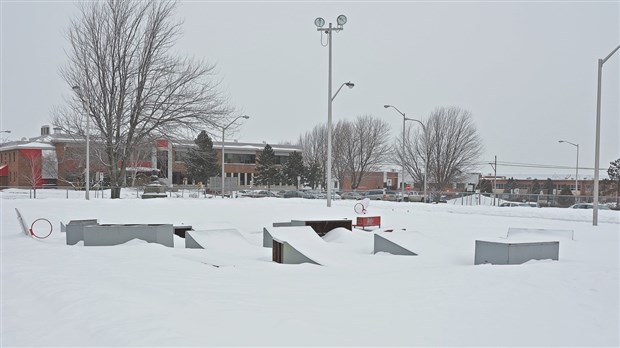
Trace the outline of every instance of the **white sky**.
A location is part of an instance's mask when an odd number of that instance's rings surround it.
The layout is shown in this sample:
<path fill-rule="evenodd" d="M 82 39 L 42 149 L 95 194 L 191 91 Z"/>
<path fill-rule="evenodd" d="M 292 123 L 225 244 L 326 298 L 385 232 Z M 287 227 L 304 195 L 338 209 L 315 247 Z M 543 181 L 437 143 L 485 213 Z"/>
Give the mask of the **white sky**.
<path fill-rule="evenodd" d="M 575 167 L 575 147 L 557 142 L 561 139 L 580 144 L 579 163 L 582 168 L 594 167 L 597 58 L 603 58 L 620 44 L 620 5 L 619 1 L 599 2 L 347 2 L 333 3 L 311 2 L 196 2 L 181 2 L 177 16 L 185 19 L 184 36 L 177 46 L 179 52 L 217 64 L 218 76 L 232 103 L 251 117 L 235 137 L 241 141 L 277 143 L 296 140 L 300 134 L 327 120 L 327 47 L 322 47 L 313 20 L 319 16 L 332 23 L 340 13 L 349 17 L 343 31 L 335 35 L 333 50 L 333 89 L 350 80 L 356 84 L 353 90 L 343 89 L 334 102 L 334 121 L 369 114 L 387 119 L 395 136 L 402 131 L 402 117 L 393 110 L 384 110 L 383 104 L 394 104 L 409 117 L 423 119 L 437 106 L 456 105 L 471 111 L 486 148 L 481 162 L 490 162 L 496 154 L 499 161 L 555 165 Z M 1 1 L 1 130 L 11 130 L 10 140 L 38 135 L 40 126 L 49 123 L 51 108 L 70 96 L 70 89 L 59 76 L 59 67 L 65 63 L 67 43 L 64 34 L 76 10 L 73 2 L 15 2 Z M 611 161 L 620 157 L 620 53 L 616 53 L 604 66 L 603 81 L 600 167 L 606 169 Z M 573 173 L 572 169 L 538 169 L 500 166 L 497 173 Z M 482 173 L 492 172 L 488 164 L 480 167 Z M 583 174 L 593 173 L 581 168 Z"/>

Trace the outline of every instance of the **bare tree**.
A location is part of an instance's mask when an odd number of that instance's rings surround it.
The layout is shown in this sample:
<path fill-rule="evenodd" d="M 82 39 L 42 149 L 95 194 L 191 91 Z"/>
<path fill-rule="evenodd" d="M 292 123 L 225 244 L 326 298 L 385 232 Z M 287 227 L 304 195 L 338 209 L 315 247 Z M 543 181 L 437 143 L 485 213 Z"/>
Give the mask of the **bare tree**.
<path fill-rule="evenodd" d="M 349 150 L 354 146 L 354 138 L 355 140 L 353 125 L 352 123 L 346 120 L 340 120 L 335 126 L 333 130 L 333 144 L 332 148 L 333 154 L 333 159 L 332 168 L 335 177 L 340 182 L 341 186 L 349 172 L 351 158 Z"/>
<path fill-rule="evenodd" d="M 345 161 L 347 173 L 350 177 L 352 188 L 356 189 L 365 176 L 369 173 L 381 170 L 381 166 L 385 165 L 390 148 L 390 129 L 387 122 L 383 120 L 375 118 L 369 115 L 364 115 L 357 118 L 351 123 L 350 130 L 350 139 L 343 143 L 346 147 L 342 150 L 337 151 L 342 156 L 339 160 Z"/>
<path fill-rule="evenodd" d="M 118 198 L 125 176 L 127 163 L 133 150 L 147 138 L 164 137 L 168 139 L 187 134 L 188 130 L 222 126 L 230 116 L 230 110 L 226 107 L 213 79 L 213 65 L 174 56 L 172 48 L 180 35 L 181 23 L 173 19 L 177 3 L 168 1 L 148 1 L 109 0 L 98 2 L 85 2 L 79 4 L 80 16 L 71 23 L 68 33 L 70 48 L 68 65 L 60 71 L 68 86 L 80 86 L 74 89 L 77 98 L 69 101 L 67 107 L 55 116 L 53 123 L 70 134 L 85 135 L 85 116 L 91 119 L 91 134 L 103 143 L 103 160 L 108 167 L 113 198 Z"/>
<path fill-rule="evenodd" d="M 341 120 L 335 125 L 333 135 L 333 153 L 332 174 L 342 183 L 348 176 L 354 189 L 358 187 L 361 181 L 368 173 L 380 170 L 386 159 L 386 155 L 390 147 L 389 126 L 386 122 L 368 115 L 358 117 L 355 121 Z M 304 154 L 304 163 L 312 172 L 312 168 L 320 168 L 321 183 L 325 188 L 325 165 L 327 158 L 327 127 L 324 123 L 316 126 L 312 131 L 301 136 L 299 142 Z"/>
<path fill-rule="evenodd" d="M 420 127 L 407 129 L 405 139 L 405 151 L 404 155 L 406 171 L 418 182 L 423 180 L 424 170 L 428 170 L 427 179 L 432 185 L 435 190 L 441 190 L 468 172 L 474 169 L 483 150 L 483 146 L 469 111 L 458 107 L 440 107 L 434 110 L 424 124 L 426 132 Z M 402 164 L 402 138 L 400 138 L 395 146 L 395 151 L 398 162 Z"/>
<path fill-rule="evenodd" d="M 33 190 L 34 192 L 34 198 L 36 198 L 36 192 L 37 188 L 41 186 L 43 178 L 42 175 L 42 158 L 41 151 L 39 150 L 24 149 L 19 151 L 20 156 L 22 161 L 24 161 L 27 170 L 23 172 L 22 176 Z"/>
<path fill-rule="evenodd" d="M 300 136 L 298 143 L 302 149 L 303 155 L 303 161 L 308 170 L 308 181 L 311 187 L 315 188 L 320 185 L 320 186 L 325 187 L 325 166 L 327 155 L 327 127 L 323 123 L 314 127 L 312 131 L 306 133 Z"/>

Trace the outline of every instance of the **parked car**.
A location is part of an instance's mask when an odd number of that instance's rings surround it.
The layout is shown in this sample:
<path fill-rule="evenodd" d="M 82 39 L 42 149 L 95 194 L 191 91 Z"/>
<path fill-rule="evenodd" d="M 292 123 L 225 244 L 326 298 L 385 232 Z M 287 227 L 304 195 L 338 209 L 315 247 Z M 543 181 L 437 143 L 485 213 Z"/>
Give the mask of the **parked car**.
<path fill-rule="evenodd" d="M 249 197 L 255 198 L 270 197 L 279 197 L 277 194 L 271 191 L 267 190 L 256 190 L 246 196 Z"/>
<path fill-rule="evenodd" d="M 424 197 L 417 192 L 415 191 L 408 191 L 410 192 L 405 192 L 404 201 L 407 202 L 422 202 Z"/>
<path fill-rule="evenodd" d="M 281 196 L 284 198 L 306 198 L 303 196 L 307 195 L 302 191 L 296 191 L 292 190 L 294 191 L 287 191 Z"/>
<path fill-rule="evenodd" d="M 347 200 L 360 200 L 364 198 L 362 194 L 352 191 L 354 192 L 344 192 L 340 194 L 341 198 Z"/>
<path fill-rule="evenodd" d="M 238 190 L 237 193 L 237 197 L 245 197 L 249 196 L 252 192 L 251 190 L 247 190 L 243 189 L 245 190 Z"/>
<path fill-rule="evenodd" d="M 447 203 L 447 198 L 445 195 L 435 194 L 431 194 L 429 198 L 430 198 L 429 202 L 434 203 Z"/>
<path fill-rule="evenodd" d="M 569 208 L 576 209 L 593 209 L 593 204 L 591 203 L 578 203 L 569 207 Z M 610 210 L 609 206 L 608 206 L 604 204 L 599 204 L 598 207 L 598 209 L 605 210 Z"/>
<path fill-rule="evenodd" d="M 383 189 L 376 189 L 374 190 L 370 190 L 365 192 L 364 194 L 364 198 L 367 198 L 371 200 L 383 200 L 385 196 L 385 190 Z"/>
<path fill-rule="evenodd" d="M 402 194 L 403 193 L 394 191 L 388 190 L 386 190 L 385 193 L 383 200 L 390 201 L 402 201 Z"/>
<path fill-rule="evenodd" d="M 536 202 L 504 202 L 499 205 L 501 207 L 540 207 L 540 205 Z"/>

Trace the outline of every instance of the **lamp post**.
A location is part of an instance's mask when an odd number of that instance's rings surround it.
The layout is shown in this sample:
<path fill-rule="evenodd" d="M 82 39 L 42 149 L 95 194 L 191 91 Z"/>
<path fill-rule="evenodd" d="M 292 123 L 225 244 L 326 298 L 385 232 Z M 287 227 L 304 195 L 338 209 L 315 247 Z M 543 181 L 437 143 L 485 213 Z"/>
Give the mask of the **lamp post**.
<path fill-rule="evenodd" d="M 249 116 L 245 115 L 241 115 L 243 116 L 239 116 L 232 120 L 229 124 L 222 128 L 222 148 L 221 153 L 222 151 L 221 172 L 221 185 L 222 183 L 221 189 L 222 199 L 224 198 L 225 186 L 225 160 L 224 162 L 225 156 L 225 131 L 240 118 L 249 119 Z"/>
<path fill-rule="evenodd" d="M 405 121 L 411 121 L 418 122 L 422 126 L 425 138 L 426 138 L 427 134 L 425 125 L 420 121 L 416 119 L 407 118 L 404 113 L 399 110 L 399 109 L 392 105 L 384 105 L 384 108 L 392 108 L 396 111 L 403 116 L 403 144 L 402 149 L 403 153 L 402 154 L 402 175 L 403 179 L 402 188 L 403 201 L 404 199 L 404 191 L 405 163 Z M 424 202 L 428 198 L 426 197 L 427 191 L 427 176 L 428 152 L 424 162 L 425 166 L 424 171 Z"/>
<path fill-rule="evenodd" d="M 0 144 L 4 143 L 6 141 L 4 140 L 8 141 L 8 137 L 4 138 L 0 138 Z M 5 133 L 10 134 L 11 132 L 11 130 L 0 130 L 0 133 Z"/>
<path fill-rule="evenodd" d="M 83 94 L 81 87 L 76 85 L 72 87 L 73 91 L 77 94 L 81 101 L 86 112 L 87 123 L 86 128 L 86 161 L 85 184 L 85 199 L 89 200 L 90 176 L 89 142 L 90 124 L 90 117 L 89 113 L 88 102 L 84 99 Z"/>
<path fill-rule="evenodd" d="M 346 16 L 342 15 L 337 17 L 337 27 L 334 28 L 330 21 L 328 28 L 324 28 L 325 21 L 323 18 L 319 17 L 315 19 L 314 23 L 317 27 L 317 31 L 324 32 L 327 34 L 327 44 L 329 47 L 328 82 L 328 126 L 327 163 L 326 167 L 327 177 L 327 207 L 331 207 L 332 189 L 331 175 L 332 157 L 332 103 L 338 93 L 343 86 L 346 85 L 350 88 L 354 87 L 353 83 L 349 82 L 342 84 L 336 93 L 332 97 L 332 32 L 334 31 L 338 32 L 343 30 L 343 25 L 346 24 L 347 20 Z"/>
<path fill-rule="evenodd" d="M 595 155 L 594 181 L 593 194 L 594 195 L 593 202 L 593 226 L 598 226 L 598 210 L 599 188 L 599 164 L 600 142 L 600 120 L 601 98 L 601 89 L 602 71 L 603 65 L 614 53 L 620 49 L 620 45 L 603 59 L 598 59 L 598 70 L 597 93 L 596 125 Z"/>
<path fill-rule="evenodd" d="M 562 143 L 566 143 L 576 147 L 576 154 L 577 152 L 576 161 L 576 168 L 575 187 L 575 191 L 578 192 L 579 192 L 578 187 L 578 174 L 579 148 L 579 144 L 575 144 L 571 142 L 563 140 L 560 140 L 557 142 Z"/>

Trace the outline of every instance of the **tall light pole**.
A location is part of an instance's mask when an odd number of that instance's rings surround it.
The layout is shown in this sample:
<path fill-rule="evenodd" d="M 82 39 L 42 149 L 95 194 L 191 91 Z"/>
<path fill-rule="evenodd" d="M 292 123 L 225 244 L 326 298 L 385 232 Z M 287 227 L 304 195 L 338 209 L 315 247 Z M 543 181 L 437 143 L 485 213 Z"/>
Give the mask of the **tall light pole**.
<path fill-rule="evenodd" d="M 224 162 L 225 156 L 225 131 L 240 118 L 249 119 L 249 116 L 245 115 L 241 115 L 243 116 L 239 116 L 234 119 L 228 124 L 222 128 L 222 148 L 221 153 L 222 151 L 221 170 L 221 185 L 222 183 L 221 189 L 222 199 L 224 198 L 225 186 L 225 160 Z"/>
<path fill-rule="evenodd" d="M 347 20 L 346 16 L 342 15 L 337 17 L 337 27 L 332 27 L 332 23 L 330 21 L 328 28 L 324 28 L 325 21 L 323 18 L 319 17 L 315 19 L 314 23 L 317 27 L 317 31 L 324 32 L 327 34 L 327 44 L 329 48 L 328 81 L 328 130 L 327 163 L 326 167 L 327 177 L 327 207 L 331 207 L 332 189 L 331 175 L 332 159 L 332 103 L 338 93 L 343 86 L 346 85 L 350 88 L 353 88 L 354 84 L 350 82 L 350 81 L 341 85 L 337 92 L 332 97 L 332 32 L 334 31 L 338 32 L 343 30 L 343 25 L 346 24 Z"/>
<path fill-rule="evenodd" d="M 579 192 L 578 187 L 578 174 L 579 148 L 579 144 L 575 144 L 571 142 L 563 140 L 560 140 L 557 142 L 562 143 L 566 143 L 576 147 L 576 154 L 577 152 L 576 161 L 576 168 L 575 187 L 575 191 L 578 192 Z"/>
<path fill-rule="evenodd" d="M 427 138 L 427 133 L 425 125 L 420 121 L 416 119 L 407 118 L 404 113 L 399 110 L 399 109 L 392 105 L 384 105 L 384 108 L 392 108 L 396 111 L 403 116 L 403 137 L 402 142 L 403 140 L 402 153 L 402 175 L 403 179 L 402 188 L 403 201 L 404 199 L 404 188 L 405 166 L 405 121 L 411 121 L 418 122 L 422 126 L 425 138 Z M 428 152 L 424 162 L 425 167 L 424 170 L 424 202 L 428 198 L 426 197 L 427 191 L 427 176 Z"/>
<path fill-rule="evenodd" d="M 88 101 L 84 100 L 83 93 L 81 87 L 76 85 L 72 87 L 73 91 L 78 95 L 86 112 L 87 125 L 86 126 L 86 161 L 85 184 L 85 199 L 89 200 L 90 176 L 89 142 L 90 124 L 90 118 L 88 105 Z"/>
<path fill-rule="evenodd" d="M 603 59 L 598 59 L 598 70 L 597 93 L 596 125 L 595 155 L 594 181 L 593 194 L 594 195 L 593 202 L 593 226 L 598 226 L 598 210 L 599 188 L 599 164 L 600 142 L 600 120 L 601 98 L 601 91 L 602 71 L 603 65 L 614 53 L 620 49 L 620 45 Z"/>

